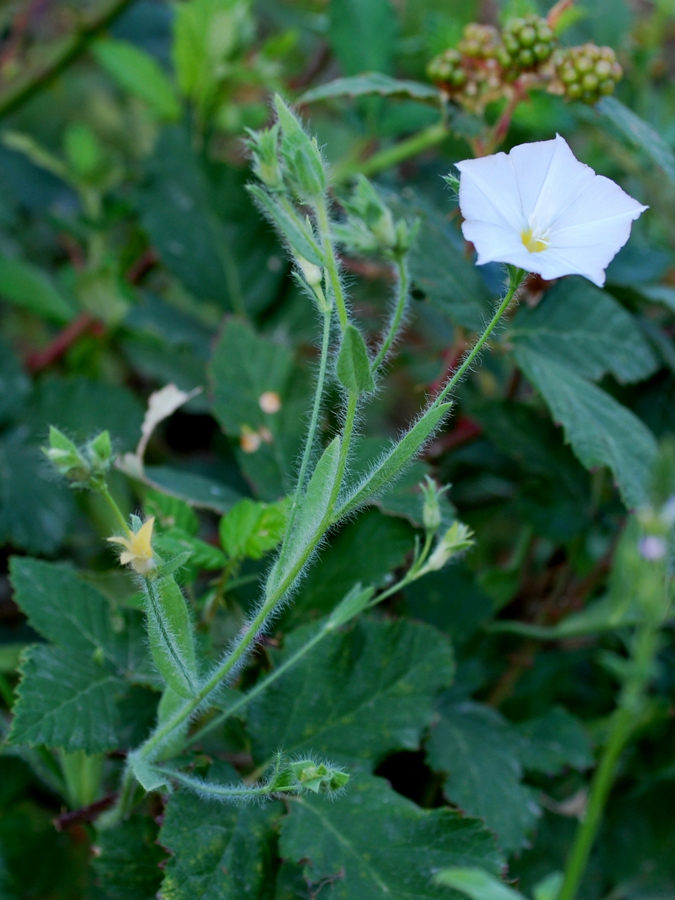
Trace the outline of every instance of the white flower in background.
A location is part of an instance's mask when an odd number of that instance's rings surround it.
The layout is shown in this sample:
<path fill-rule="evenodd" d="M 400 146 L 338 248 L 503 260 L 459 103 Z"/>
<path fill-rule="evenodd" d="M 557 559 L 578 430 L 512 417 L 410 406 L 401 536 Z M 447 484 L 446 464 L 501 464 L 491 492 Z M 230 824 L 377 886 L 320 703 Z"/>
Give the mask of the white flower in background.
<path fill-rule="evenodd" d="M 513 148 L 508 154 L 501 152 L 487 157 L 462 161 L 456 164 L 461 174 L 459 194 L 460 209 L 465 220 L 462 229 L 465 238 L 475 245 L 478 254 L 477 265 L 493 262 L 508 263 L 549 280 L 573 273 L 582 275 L 600 287 L 604 285 L 606 267 L 629 238 L 632 223 L 647 208 L 632 198 L 610 179 L 598 175 L 589 167 L 576 159 L 565 140 L 558 135 L 553 140 L 524 144 Z"/>

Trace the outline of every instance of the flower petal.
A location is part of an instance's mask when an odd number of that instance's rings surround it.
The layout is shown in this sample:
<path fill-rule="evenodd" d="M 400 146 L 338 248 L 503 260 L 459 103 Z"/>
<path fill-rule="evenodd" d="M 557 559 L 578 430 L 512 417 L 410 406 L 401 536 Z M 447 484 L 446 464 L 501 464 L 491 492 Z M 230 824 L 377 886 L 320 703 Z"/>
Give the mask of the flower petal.
<path fill-rule="evenodd" d="M 112 536 L 105 539 L 109 542 L 118 543 L 130 550 L 130 539 L 126 537 L 120 536 Z"/>
<path fill-rule="evenodd" d="M 461 174 L 459 193 L 459 201 L 462 214 L 466 220 L 476 220 L 518 231 L 521 226 L 522 214 L 520 194 L 514 171 L 506 154 L 501 152 L 491 156 L 455 163 Z"/>
<path fill-rule="evenodd" d="M 549 173 L 557 147 L 557 139 L 537 142 L 520 145 L 512 149 L 508 156 L 518 185 L 522 211 L 526 223 L 532 213 L 539 198 Z"/>
<path fill-rule="evenodd" d="M 497 225 L 472 220 L 462 223 L 462 231 L 465 239 L 473 243 L 478 255 L 477 264 L 481 265 L 495 261 L 512 262 L 511 256 L 523 253 L 530 255 L 524 246 L 517 231 Z M 519 266 L 518 262 L 512 263 Z"/>
<path fill-rule="evenodd" d="M 599 230 L 612 220 L 619 218 L 626 222 L 630 234 L 630 222 L 638 218 L 648 207 L 644 206 L 624 192 L 618 185 L 606 177 L 595 175 L 583 193 L 570 203 L 556 221 L 552 230 L 557 235 L 563 230 L 572 229 L 581 225 L 596 225 Z M 624 245 L 625 240 L 617 248 Z"/>

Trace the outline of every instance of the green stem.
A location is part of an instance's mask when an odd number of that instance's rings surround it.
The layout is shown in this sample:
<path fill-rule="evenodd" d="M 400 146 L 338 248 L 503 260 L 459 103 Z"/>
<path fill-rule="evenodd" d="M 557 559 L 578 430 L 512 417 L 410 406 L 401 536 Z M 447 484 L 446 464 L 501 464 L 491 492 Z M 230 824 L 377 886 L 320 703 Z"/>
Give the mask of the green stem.
<path fill-rule="evenodd" d="M 295 490 L 292 501 L 279 558 L 282 558 L 290 536 L 292 532 L 301 497 L 305 487 L 305 480 L 314 444 L 323 395 L 327 366 L 330 336 L 331 318 L 331 311 L 329 308 L 323 315 L 323 330 L 321 352 L 318 375 L 310 423 Z"/>
<path fill-rule="evenodd" d="M 387 333 L 383 341 L 379 351 L 371 367 L 372 372 L 375 373 L 386 357 L 399 328 L 405 309 L 408 297 L 409 280 L 407 268 L 404 258 L 400 258 L 396 262 L 399 277 L 398 281 L 397 300 Z"/>
<path fill-rule="evenodd" d="M 639 712 L 640 705 L 649 682 L 652 664 L 657 648 L 659 625 L 648 621 L 640 627 L 632 662 L 632 673 L 628 678 L 620 699 L 620 705 L 614 716 L 610 736 L 592 781 L 586 813 L 577 830 L 566 867 L 563 883 L 557 900 L 575 900 L 592 849 L 599 829 L 605 805 L 615 780 L 618 764 L 622 753 L 631 738 Z"/>
<path fill-rule="evenodd" d="M 83 23 L 78 30 L 56 45 L 49 60 L 35 70 L 30 71 L 1 93 L 0 97 L 0 118 L 14 111 L 54 80 L 74 60 L 83 52 L 98 33 L 106 29 L 134 0 L 109 0 L 94 17 Z"/>
<path fill-rule="evenodd" d="M 367 159 L 359 163 L 349 163 L 337 168 L 332 179 L 334 183 L 344 182 L 358 174 L 363 174 L 369 177 L 393 167 L 418 154 L 442 142 L 449 133 L 444 123 L 438 123 L 392 146 L 377 152 Z"/>
<path fill-rule="evenodd" d="M 439 406 L 465 374 L 481 350 L 510 304 L 515 294 L 527 273 L 520 271 L 512 276 L 509 287 L 505 296 L 487 327 L 465 359 L 432 403 L 430 409 Z"/>
<path fill-rule="evenodd" d="M 325 257 L 325 262 L 329 280 L 335 300 L 341 330 L 344 331 L 348 323 L 348 318 L 345 299 L 339 275 L 338 267 L 332 240 L 327 204 L 325 198 L 321 197 L 316 203 L 315 209 L 318 225 L 322 240 Z"/>
<path fill-rule="evenodd" d="M 125 535 L 129 536 L 131 535 L 131 531 L 117 504 L 110 493 L 106 484 L 99 488 L 98 487 L 98 492 L 103 497 L 117 522 L 121 527 Z"/>

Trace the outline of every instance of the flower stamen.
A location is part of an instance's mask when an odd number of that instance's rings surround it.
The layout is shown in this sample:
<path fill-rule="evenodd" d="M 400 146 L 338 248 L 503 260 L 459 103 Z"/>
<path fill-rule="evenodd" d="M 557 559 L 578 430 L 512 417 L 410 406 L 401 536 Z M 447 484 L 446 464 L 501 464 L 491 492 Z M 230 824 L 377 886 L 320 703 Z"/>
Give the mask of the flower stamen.
<path fill-rule="evenodd" d="M 523 244 L 530 253 L 538 253 L 548 248 L 549 244 L 548 239 L 539 235 L 531 228 L 521 231 L 521 239 Z"/>

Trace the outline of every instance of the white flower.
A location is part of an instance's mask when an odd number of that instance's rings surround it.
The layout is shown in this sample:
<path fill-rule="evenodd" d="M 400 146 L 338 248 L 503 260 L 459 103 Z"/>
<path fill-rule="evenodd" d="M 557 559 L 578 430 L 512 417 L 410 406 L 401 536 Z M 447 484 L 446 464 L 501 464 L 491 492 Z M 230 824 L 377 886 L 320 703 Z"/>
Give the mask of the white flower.
<path fill-rule="evenodd" d="M 456 164 L 461 174 L 459 196 L 460 209 L 465 220 L 462 229 L 465 238 L 474 244 L 478 253 L 477 265 L 494 261 L 508 263 L 549 280 L 569 274 L 580 274 L 601 287 L 605 281 L 605 268 L 628 239 L 632 223 L 647 208 L 632 198 L 610 179 L 595 174 L 591 168 L 576 159 L 565 140 L 557 134 L 556 139 L 519 145 L 506 154 L 502 152 L 487 157 L 462 161 Z"/>

